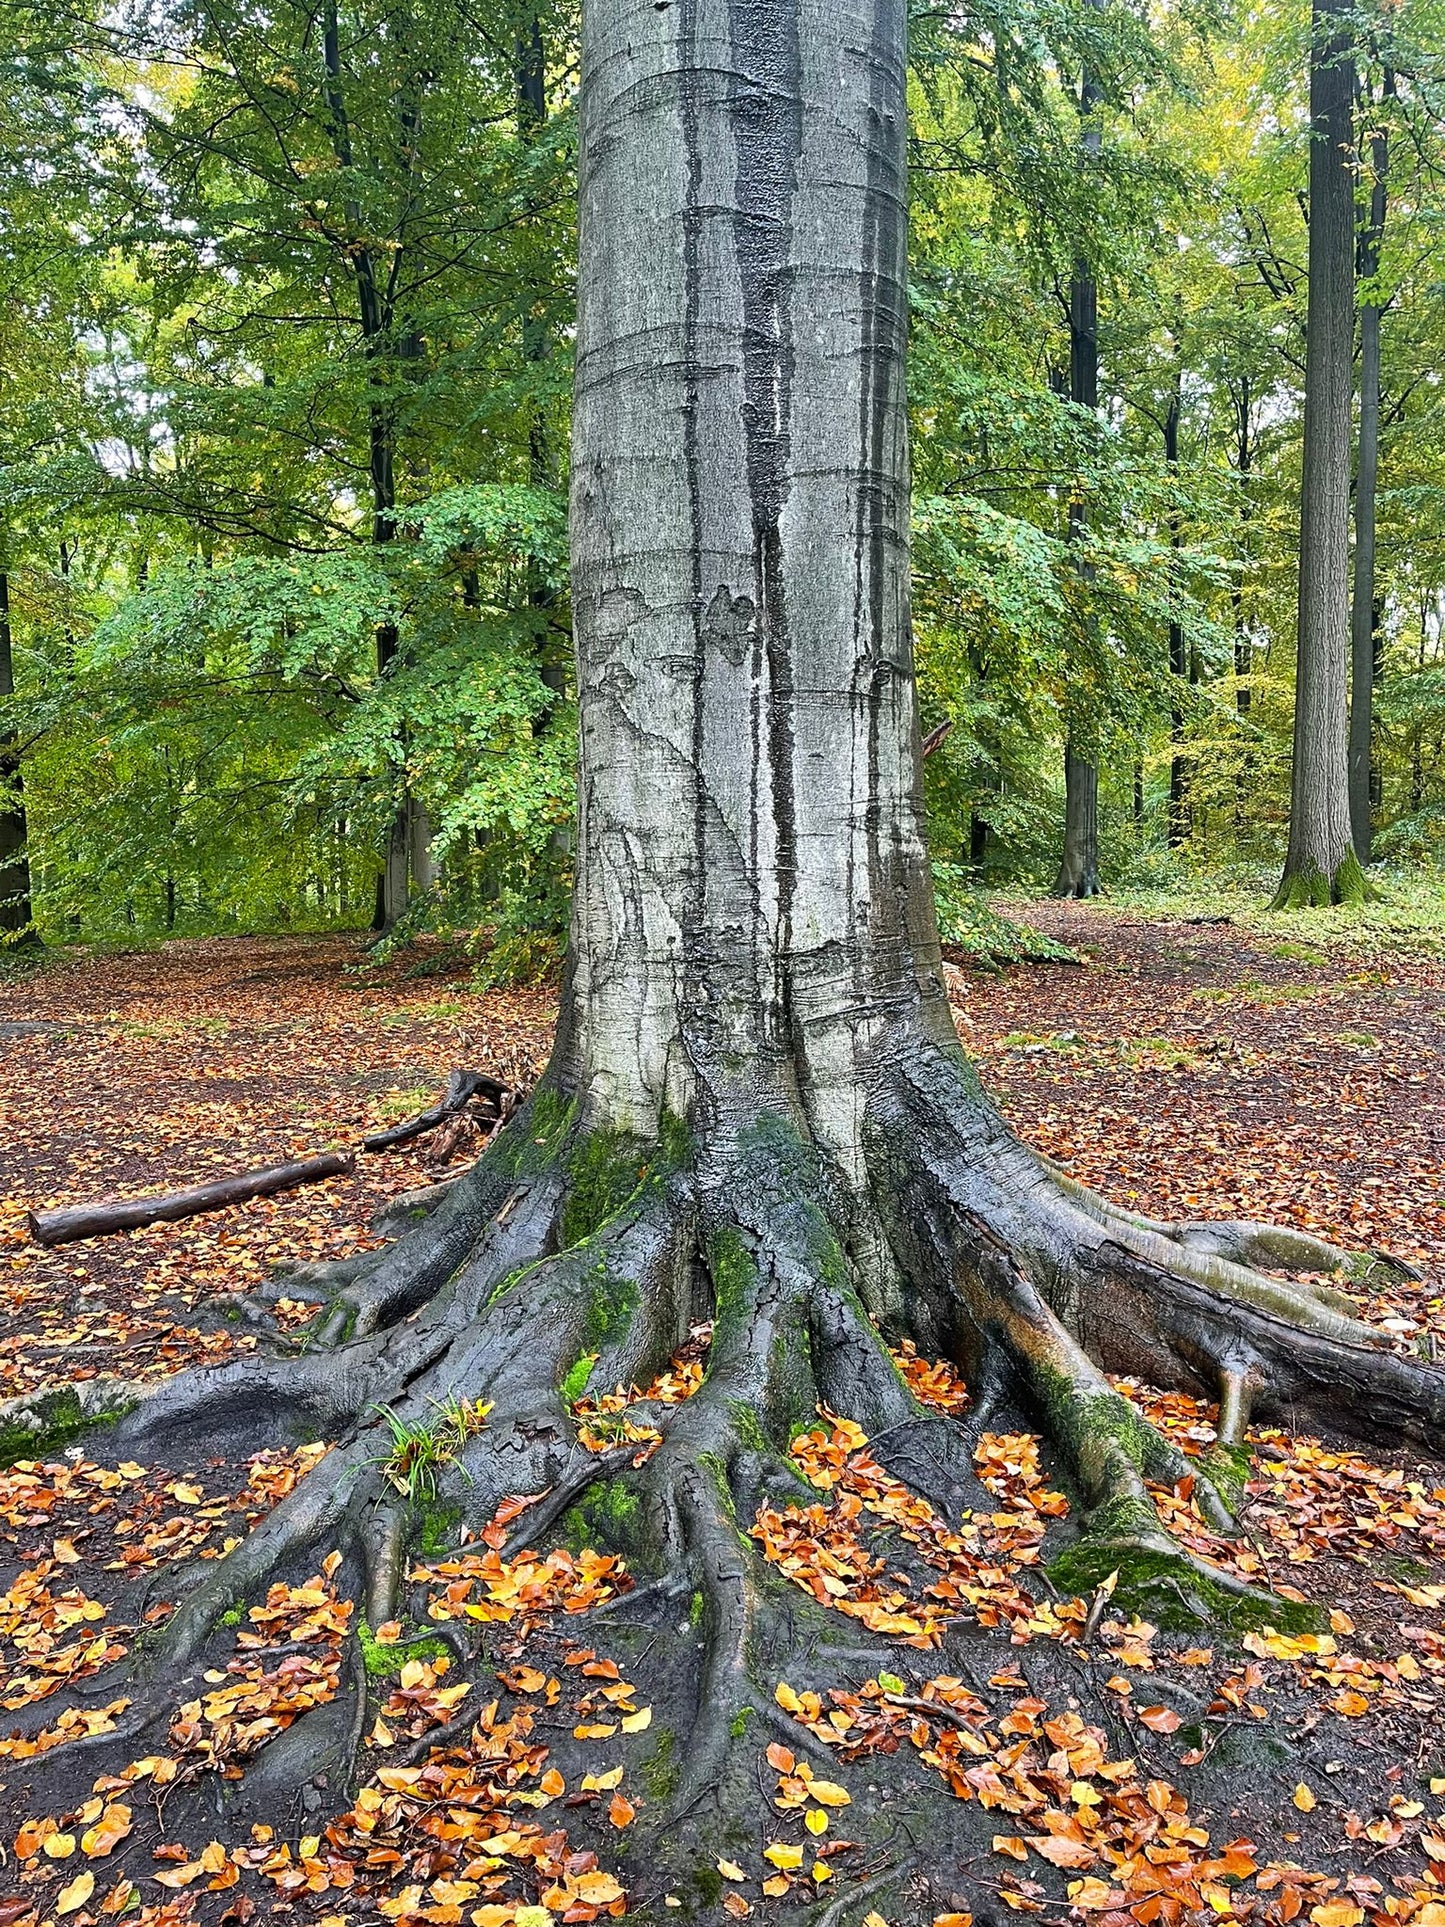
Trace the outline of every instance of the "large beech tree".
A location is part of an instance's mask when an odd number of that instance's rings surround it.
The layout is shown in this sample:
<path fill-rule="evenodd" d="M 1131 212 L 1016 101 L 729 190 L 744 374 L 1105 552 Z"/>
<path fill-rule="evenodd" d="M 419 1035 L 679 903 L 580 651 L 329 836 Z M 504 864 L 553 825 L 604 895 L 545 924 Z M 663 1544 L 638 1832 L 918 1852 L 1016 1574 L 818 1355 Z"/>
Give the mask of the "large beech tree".
<path fill-rule="evenodd" d="M 702 1654 L 682 1625 L 695 1720 L 675 1790 L 641 1817 L 696 1861 L 699 1799 L 757 1802 L 746 1710 L 766 1719 L 800 1625 L 740 1530 L 762 1495 L 790 1489 L 789 1430 L 823 1403 L 863 1425 L 882 1458 L 945 1507 L 972 1474 L 968 1432 L 914 1405 L 884 1339 L 956 1357 L 972 1380 L 976 1429 L 1007 1387 L 1032 1407 L 1072 1477 L 1087 1522 L 1054 1574 L 1076 1588 L 1117 1570 L 1134 1594 L 1228 1614 L 1281 1607 L 1185 1554 L 1162 1527 L 1145 1484 L 1190 1474 L 1212 1519 L 1227 1525 L 1250 1407 L 1379 1441 L 1441 1438 L 1445 1373 L 1395 1350 L 1325 1285 L 1288 1282 L 1257 1267 L 1336 1272 L 1351 1261 L 1311 1238 L 1251 1224 L 1149 1223 L 1084 1192 L 1009 1133 L 959 1050 L 944 992 L 920 810 L 920 742 L 910 638 L 905 349 L 905 0 L 585 0 L 581 127 L 581 281 L 573 474 L 573 588 L 582 726 L 581 804 L 573 940 L 555 1052 L 539 1088 L 480 1162 L 426 1219 L 381 1249 L 276 1285 L 319 1304 L 305 1350 L 252 1356 L 146 1388 L 78 1385 L 86 1412 L 123 1412 L 100 1441 L 122 1457 L 233 1439 L 255 1446 L 320 1431 L 336 1448 L 240 1545 L 208 1568 L 149 1644 L 118 1734 L 88 1744 L 92 1759 L 133 1746 L 137 1724 L 191 1691 L 225 1614 L 317 1547 L 343 1548 L 347 1583 L 374 1625 L 398 1613 L 414 1518 L 378 1469 L 378 1407 L 421 1427 L 453 1396 L 490 1402 L 489 1420 L 440 1471 L 443 1499 L 474 1529 L 511 1493 L 546 1495 L 516 1521 L 515 1541 L 546 1535 L 591 1481 L 622 1479 L 631 1560 L 659 1576 L 656 1639 L 677 1641 L 677 1592 L 697 1595 Z M 580 1382 L 647 1384 L 698 1318 L 716 1319 L 703 1387 L 668 1413 L 653 1457 L 583 1451 L 568 1404 Z M 1187 1463 L 1109 1384 L 1106 1370 L 1221 1397 L 1220 1449 Z M 45 1421 L 41 1400 L 8 1415 Z"/>

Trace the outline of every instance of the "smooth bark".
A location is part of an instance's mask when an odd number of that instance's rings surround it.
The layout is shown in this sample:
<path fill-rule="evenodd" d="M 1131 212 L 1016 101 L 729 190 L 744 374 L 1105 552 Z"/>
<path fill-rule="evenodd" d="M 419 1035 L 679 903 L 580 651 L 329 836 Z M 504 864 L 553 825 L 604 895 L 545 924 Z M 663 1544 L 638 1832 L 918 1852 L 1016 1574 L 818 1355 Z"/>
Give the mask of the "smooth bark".
<path fill-rule="evenodd" d="M 1178 847 L 1187 842 L 1190 830 L 1186 764 L 1184 754 L 1184 687 L 1189 668 L 1184 630 L 1176 615 L 1171 615 L 1168 625 L 1168 660 L 1170 676 L 1170 724 L 1171 754 L 1168 805 L 1167 838 L 1170 847 Z M 1165 459 L 1175 497 L 1171 502 L 1168 514 L 1169 542 L 1175 559 L 1171 592 L 1178 594 L 1178 554 L 1183 543 L 1177 499 L 1181 383 L 1177 369 L 1164 422 Z"/>
<path fill-rule="evenodd" d="M 420 342 L 412 330 L 402 325 L 398 305 L 407 239 L 404 214 L 389 247 L 380 250 L 364 237 L 360 204 L 349 197 L 345 213 L 353 239 L 347 250 L 347 264 L 354 281 L 363 351 L 370 369 L 367 414 L 368 472 L 372 502 L 371 541 L 381 547 L 397 537 L 397 412 L 395 386 L 401 364 L 420 355 Z M 430 882 L 429 836 L 414 812 L 403 766 L 399 798 L 385 839 L 371 928 L 379 932 L 389 931 L 410 905 L 413 894 L 422 895 Z M 337 165 L 349 174 L 356 166 L 349 116 L 337 0 L 325 0 L 321 39 L 329 136 Z M 420 101 L 413 88 L 404 87 L 398 110 L 398 148 L 404 167 L 413 173 L 420 168 Z M 379 679 L 393 672 L 400 649 L 400 633 L 392 621 L 383 621 L 375 630 L 375 665 Z M 421 877 L 414 862 L 420 835 Z"/>
<path fill-rule="evenodd" d="M 379 1421 L 415 1439 L 483 1400 L 487 1418 L 437 1464 L 434 1511 L 493 1546 L 509 1500 L 504 1554 L 551 1533 L 599 1480 L 621 1485 L 588 1525 L 657 1577 L 639 1654 L 683 1682 L 677 1783 L 637 1812 L 638 1865 L 668 1881 L 714 1858 L 719 1813 L 742 1838 L 776 1822 L 757 1768 L 757 1731 L 779 1715 L 773 1689 L 822 1630 L 768 1585 L 748 1525 L 770 1492 L 796 1491 L 788 1443 L 822 1406 L 855 1422 L 921 1497 L 953 1516 L 977 1493 L 970 1435 L 920 1411 L 882 1336 L 960 1363 L 982 1427 L 1008 1385 L 1030 1398 L 1088 1512 L 1054 1573 L 1073 1592 L 1116 1583 L 1115 1607 L 1279 1618 L 1280 1603 L 1187 1553 L 1163 1527 L 1149 1487 L 1189 1488 L 1217 1530 L 1231 1517 L 1210 1461 L 1188 1459 L 1107 1381 L 1112 1372 L 1226 1399 L 1231 1424 L 1271 1409 L 1384 1437 L 1445 1443 L 1445 1373 L 1400 1355 L 1325 1285 L 1266 1276 L 1255 1264 L 1338 1272 L 1352 1261 L 1319 1241 L 1258 1226 L 1152 1222 L 1088 1193 L 1010 1134 L 960 1053 L 946 998 L 922 834 L 921 755 L 909 636 L 905 350 L 905 0 L 586 0 L 581 118 L 581 282 L 573 475 L 573 586 L 582 724 L 581 824 L 572 952 L 549 1069 L 470 1174 L 417 1206 L 422 1221 L 383 1249 L 291 1273 L 231 1308 L 255 1319 L 282 1296 L 320 1305 L 299 1340 L 154 1385 L 86 1388 L 82 1411 L 116 1415 L 109 1449 L 132 1456 L 321 1436 L 334 1447 L 255 1530 L 199 1576 L 149 1642 L 134 1705 L 86 1764 L 131 1757 L 138 1723 L 159 1731 L 217 1655 L 216 1625 L 320 1546 L 347 1545 L 371 1623 L 426 1617 L 404 1554 L 425 1523 L 379 1460 Z M 660 1421 L 654 1451 L 589 1451 L 579 1433 L 578 1385 L 646 1385 L 700 1323 L 712 1330 L 702 1384 Z M 31 1457 L 44 1394 L 0 1407 L 0 1421 Z M 368 1727 L 365 1666 L 354 1665 L 351 1755 Z M 316 1767 L 301 1745 L 275 1779 L 287 1799 Z"/>
<path fill-rule="evenodd" d="M 1096 761 L 1080 752 L 1076 729 L 1069 725 L 1065 749 L 1065 812 L 1063 856 L 1052 894 L 1059 897 L 1090 897 L 1098 892 L 1097 799 L 1098 777 Z M 1096 412 L 1098 404 L 1098 290 L 1092 263 L 1081 253 L 1074 262 L 1069 294 L 1070 363 L 1069 368 L 1069 396 L 1076 405 Z M 1101 133 L 1092 116 L 1103 95 L 1087 67 L 1081 77 L 1079 104 L 1081 121 L 1080 150 L 1084 163 L 1097 158 L 1101 150 Z M 1084 505 L 1077 498 L 1069 504 L 1070 540 L 1079 540 L 1084 528 Z"/>
<path fill-rule="evenodd" d="M 664 1107 L 684 1115 L 730 1058 L 784 1065 L 817 1104 L 816 1131 L 856 1161 L 856 1058 L 880 1001 L 923 1000 L 943 1027 L 932 902 L 922 840 L 918 725 L 908 616 L 904 23 L 901 0 L 696 0 L 657 14 L 644 32 L 621 0 L 599 0 L 586 13 L 582 106 L 581 253 L 572 493 L 573 575 L 583 762 L 573 940 L 577 1075 L 604 1117 L 633 1132 L 655 1133 Z"/>
<path fill-rule="evenodd" d="M 1348 13 L 1338 0 L 1315 0 L 1310 64 L 1309 265 L 1296 678 L 1289 844 L 1275 907 L 1358 898 L 1364 886 L 1350 835 L 1347 744 L 1347 677 L 1349 622 L 1349 498 L 1351 469 L 1355 236 L 1353 181 L 1353 80 Z"/>
<path fill-rule="evenodd" d="M 1354 511 L 1355 538 L 1351 614 L 1351 683 L 1348 751 L 1350 824 L 1355 853 L 1363 865 L 1371 860 L 1372 818 L 1377 780 L 1373 756 L 1373 718 L 1381 612 L 1376 587 L 1376 509 L 1381 413 L 1381 305 L 1369 297 L 1360 304 L 1359 428 Z M 1371 188 L 1369 214 L 1359 239 L 1358 268 L 1361 279 L 1370 283 L 1378 273 L 1387 209 L 1388 134 L 1381 127 L 1372 131 L 1369 147 Z"/>
<path fill-rule="evenodd" d="M 1060 871 L 1052 893 L 1058 897 L 1089 898 L 1099 893 L 1097 858 L 1097 804 L 1098 770 L 1090 758 L 1076 754 L 1070 742 L 1065 751 L 1065 822 L 1064 845 Z"/>
<path fill-rule="evenodd" d="M 1239 485 L 1239 571 L 1232 590 L 1234 618 L 1234 668 L 1236 679 L 1236 712 L 1242 717 L 1248 714 L 1251 705 L 1252 689 L 1249 679 L 1253 672 L 1253 639 L 1250 631 L 1245 597 L 1245 574 L 1253 562 L 1250 528 L 1253 515 L 1251 488 L 1254 455 L 1253 424 L 1254 397 L 1248 373 L 1241 376 L 1237 395 L 1230 389 L 1234 410 L 1236 435 L 1235 471 Z"/>

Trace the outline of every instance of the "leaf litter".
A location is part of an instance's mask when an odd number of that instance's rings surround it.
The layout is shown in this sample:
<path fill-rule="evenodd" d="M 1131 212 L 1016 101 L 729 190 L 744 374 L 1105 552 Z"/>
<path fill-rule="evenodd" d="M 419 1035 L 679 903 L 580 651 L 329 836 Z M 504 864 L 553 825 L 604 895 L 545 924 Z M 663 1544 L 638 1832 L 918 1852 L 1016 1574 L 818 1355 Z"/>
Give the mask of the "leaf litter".
<path fill-rule="evenodd" d="M 767 1837 L 717 1859 L 717 1917 L 811 1902 L 885 1866 L 866 1820 L 884 1791 L 932 1787 L 960 1813 L 973 1856 L 864 1917 L 869 1927 L 968 1927 L 972 1907 L 1144 1926 L 1210 1920 L 1445 1927 L 1445 1761 L 1436 1738 L 1445 1650 L 1445 1485 L 1435 1470 L 1259 1429 L 1243 1538 L 1227 1541 L 1204 1526 L 1188 1487 L 1156 1494 L 1174 1530 L 1203 1555 L 1325 1608 L 1329 1631 L 1178 1636 L 1122 1614 L 1055 1597 L 1042 1569 L 1070 1511 L 1033 1434 L 1003 1427 L 977 1440 L 978 1505 L 947 1522 L 883 1469 L 856 1425 L 822 1412 L 791 1451 L 816 1500 L 760 1506 L 749 1535 L 794 1588 L 894 1645 L 896 1671 L 776 1683 L 777 1706 L 837 1768 L 775 1739 L 756 1747 L 775 1822 Z M 652 1691 L 628 1660 L 586 1644 L 588 1613 L 627 1597 L 634 1579 L 617 1555 L 561 1544 L 506 1557 L 509 1524 L 539 1495 L 518 1495 L 474 1544 L 415 1562 L 420 1634 L 454 1625 L 489 1642 L 465 1664 L 392 1625 L 374 1636 L 406 1657 L 373 1689 L 360 1779 L 349 1807 L 294 1835 L 257 1823 L 246 1838 L 165 1840 L 161 1824 L 170 1788 L 243 1777 L 274 1737 L 338 1693 L 358 1609 L 335 1589 L 340 1559 L 252 1604 L 200 1696 L 179 1706 L 160 1748 L 95 1781 L 69 1814 L 19 1815 L 6 1835 L 15 1886 L 0 1923 L 246 1921 L 261 1907 L 336 1927 L 366 1919 L 526 1927 L 619 1914 L 649 1896 L 606 1850 L 647 1810 Z M 346 945 L 244 942 L 68 964 L 0 1000 L 47 999 L 57 1031 L 26 1038 L 1 1100 L 11 1173 L 0 1221 L 10 1323 L 0 1349 L 6 1391 L 106 1369 L 153 1375 L 245 1347 L 246 1337 L 202 1329 L 205 1300 L 292 1260 L 365 1243 L 374 1206 L 419 1181 L 412 1159 L 368 1160 L 353 1181 L 57 1256 L 19 1243 L 21 1207 L 185 1179 L 350 1138 L 443 1077 L 479 1034 L 516 1075 L 546 1055 L 548 1000 L 415 997 L 403 984 L 337 982 Z M 1420 959 L 1290 996 L 1303 971 L 1211 934 L 1091 922 L 1094 968 L 952 984 L 961 1030 L 1018 1129 L 1135 1208 L 1280 1218 L 1430 1265 L 1442 1247 L 1439 1122 L 1421 1089 L 1423 1061 L 1445 1041 L 1441 967 Z M 0 1780 L 32 1754 L 115 1729 L 128 1702 L 76 1694 L 169 1610 L 164 1575 L 223 1551 L 317 1463 L 323 1445 L 232 1464 L 107 1467 L 77 1453 L 0 1473 L 0 1515 L 13 1559 L 0 1600 L 0 1704 L 23 1720 L 0 1737 Z M 702 1327 L 651 1387 L 593 1391 L 573 1408 L 584 1444 L 652 1451 L 667 1409 L 702 1383 L 709 1332 Z M 1438 1326 L 1441 1301 L 1429 1276 L 1366 1295 L 1365 1313 L 1403 1340 Z M 1211 1405 L 1122 1380 L 1119 1386 L 1195 1455 L 1213 1439 Z M 951 1365 L 902 1350 L 896 1362 L 924 1405 L 960 1417 L 969 1394 Z M 1250 1788 L 1224 1756 L 1248 1735 L 1280 1735 L 1282 1757 Z M 156 1595 L 132 1618 L 112 1607 L 139 1580 Z M 1075 1034 L 1083 1048 L 1028 1048 L 1024 1012 L 1031 1035 Z M 1345 1018 L 1378 1049 L 1338 1043 Z"/>

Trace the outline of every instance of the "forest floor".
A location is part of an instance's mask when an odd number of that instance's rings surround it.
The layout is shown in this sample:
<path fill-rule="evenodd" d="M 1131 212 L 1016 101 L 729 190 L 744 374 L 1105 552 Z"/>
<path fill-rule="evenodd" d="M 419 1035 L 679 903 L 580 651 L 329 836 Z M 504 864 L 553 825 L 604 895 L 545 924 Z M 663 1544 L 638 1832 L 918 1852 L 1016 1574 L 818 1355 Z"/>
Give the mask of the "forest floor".
<path fill-rule="evenodd" d="M 1023 1421 L 979 1445 L 986 1510 L 960 1525 L 917 1516 L 850 1426 L 823 1416 L 793 1450 L 819 1501 L 759 1517 L 755 1535 L 784 1578 L 870 1634 L 895 1634 L 897 1659 L 863 1677 L 800 1668 L 775 1686 L 797 1747 L 755 1742 L 774 1821 L 666 1895 L 628 1857 L 628 1827 L 668 1790 L 671 1739 L 640 1705 L 650 1645 L 586 1614 L 632 1584 L 622 1564 L 579 1544 L 511 1562 L 479 1549 L 419 1566 L 434 1623 L 465 1612 L 488 1628 L 469 1668 L 386 1627 L 368 1641 L 372 1723 L 350 1807 L 319 1785 L 271 1824 L 214 1798 L 209 1834 L 173 1792 L 259 1777 L 266 1748 L 335 1696 L 354 1608 L 325 1566 L 254 1606 L 207 1698 L 181 1708 L 164 1752 L 75 1787 L 70 1810 L 35 1810 L 27 1788 L 36 1757 L 114 1728 L 126 1702 L 86 1692 L 148 1625 L 166 1617 L 189 1562 L 215 1558 L 315 1465 L 320 1444 L 234 1463 L 109 1464 L 101 1435 L 0 1477 L 0 1927 L 50 1921 L 238 1922 L 276 1911 L 334 1927 L 375 1920 L 525 1927 L 677 1905 L 681 1917 L 783 1916 L 843 1926 L 1000 1920 L 1007 1912 L 1144 1927 L 1198 1918 L 1445 1927 L 1445 1470 L 1260 1429 L 1246 1536 L 1232 1546 L 1209 1539 L 1183 1490 L 1160 1496 L 1177 1530 L 1236 1570 L 1320 1607 L 1317 1633 L 1178 1634 L 1052 1596 L 1039 1568 L 1068 1505 Z M 256 1340 L 205 1318 L 207 1301 L 291 1262 L 355 1249 L 386 1199 L 434 1179 L 425 1140 L 322 1184 L 211 1216 L 46 1252 L 25 1238 L 26 1209 L 170 1187 L 339 1145 L 424 1108 L 458 1064 L 522 1083 L 545 1062 L 554 1004 L 547 992 L 475 993 L 438 952 L 424 977 L 368 968 L 354 939 L 187 940 L 136 953 L 70 953 L 0 986 L 0 1397 L 97 1374 L 144 1378 L 231 1354 Z M 1272 1218 L 1409 1261 L 1419 1282 L 1361 1294 L 1362 1314 L 1400 1337 L 1445 1335 L 1445 960 L 1409 943 L 1138 914 L 1116 907 L 1033 904 L 1012 909 L 1077 951 L 1083 963 L 948 972 L 959 1033 L 1019 1133 L 1115 1200 L 1155 1214 Z M 1125 1387 L 1190 1450 L 1212 1438 L 1208 1404 Z M 946 1363 L 903 1363 L 925 1401 L 958 1410 L 966 1395 Z M 682 1399 L 699 1381 L 705 1332 L 652 1397 Z M 429 1760 L 427 1742 L 472 1694 L 480 1720 Z M 625 1400 L 595 1399 L 592 1422 L 615 1431 Z M 814 1773 L 824 1742 L 836 1777 Z"/>

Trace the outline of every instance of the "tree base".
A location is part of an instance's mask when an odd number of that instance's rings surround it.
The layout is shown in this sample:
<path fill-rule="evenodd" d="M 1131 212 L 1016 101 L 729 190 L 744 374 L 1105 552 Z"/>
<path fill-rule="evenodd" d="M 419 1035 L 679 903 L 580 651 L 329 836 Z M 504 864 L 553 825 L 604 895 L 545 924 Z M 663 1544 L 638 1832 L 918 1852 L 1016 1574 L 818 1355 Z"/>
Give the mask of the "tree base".
<path fill-rule="evenodd" d="M 437 1556 L 510 1561 L 569 1537 L 604 1562 L 622 1557 L 643 1584 L 603 1599 L 601 1619 L 672 1643 L 671 1748 L 630 1836 L 696 1844 L 707 1813 L 733 1825 L 757 1806 L 756 1737 L 790 1728 L 775 1694 L 818 1643 L 888 1672 L 888 1619 L 857 1623 L 802 1595 L 766 1557 L 753 1522 L 811 1500 L 789 1445 L 826 1409 L 874 1440 L 877 1460 L 921 1502 L 925 1543 L 981 1497 L 972 1450 L 1004 1401 L 1018 1400 L 1049 1438 L 1083 1526 L 1048 1567 L 1053 1587 L 1086 1603 L 1055 1612 L 1055 1638 L 1078 1641 L 1104 1597 L 1160 1620 L 1289 1625 L 1300 1610 L 1185 1549 L 1163 1525 L 1154 1494 L 1191 1492 L 1204 1524 L 1228 1533 L 1246 1465 L 1250 1411 L 1286 1411 L 1295 1425 L 1438 1445 L 1445 1434 L 1445 1373 L 1395 1350 L 1326 1285 L 1271 1277 L 1260 1264 L 1347 1273 L 1349 1256 L 1305 1235 L 1256 1225 L 1161 1224 L 1116 1211 L 1043 1163 L 1004 1130 L 959 1056 L 919 1043 L 870 1094 L 859 1144 L 864 1183 L 850 1189 L 782 1112 L 697 1136 L 676 1123 L 647 1146 L 584 1125 L 575 1106 L 544 1085 L 467 1177 L 441 1191 L 422 1220 L 382 1251 L 288 1278 L 271 1289 L 318 1307 L 300 1336 L 270 1332 L 266 1353 L 147 1387 L 99 1386 L 73 1401 L 50 1393 L 1 1413 L 12 1455 L 33 1456 L 106 1416 L 106 1450 L 121 1459 L 334 1439 L 332 1450 L 243 1542 L 201 1572 L 161 1627 L 85 1691 L 131 1701 L 113 1731 L 56 1748 L 36 1764 L 34 1811 L 53 1772 L 121 1773 L 148 1752 L 231 1649 L 227 1626 L 330 1552 L 358 1624 L 340 1641 L 333 1698 L 294 1729 L 326 1734 L 328 1799 L 359 1781 L 376 1712 L 374 1628 L 407 1620 L 470 1663 L 481 1657 L 465 1607 L 438 1615 Z M 1208 1463 L 1188 1459 L 1110 1384 L 1109 1371 L 1220 1399 L 1220 1442 Z M 967 1408 L 944 1418 L 916 1398 L 889 1344 L 957 1361 L 972 1393 Z M 273 1802 L 315 1780 L 315 1746 L 295 1740 L 266 1749 L 242 1797 Z M 668 1363 L 698 1325 L 712 1325 L 705 1362 L 679 1393 Z M 930 1620 L 921 1643 L 975 1638 L 975 1619 L 961 1603 L 954 1630 Z M 229 1308 L 267 1331 L 265 1302 L 246 1298 Z M 590 1388 L 652 1387 L 631 1399 L 587 1401 Z M 416 1741 L 419 1760 L 449 1738 L 434 1729 Z"/>
<path fill-rule="evenodd" d="M 1369 884 L 1359 858 L 1352 848 L 1347 850 L 1331 873 L 1314 866 L 1295 869 L 1287 866 L 1270 908 L 1277 911 L 1291 911 L 1314 907 L 1327 908 L 1336 905 L 1359 905 L 1373 899 L 1376 893 Z"/>

